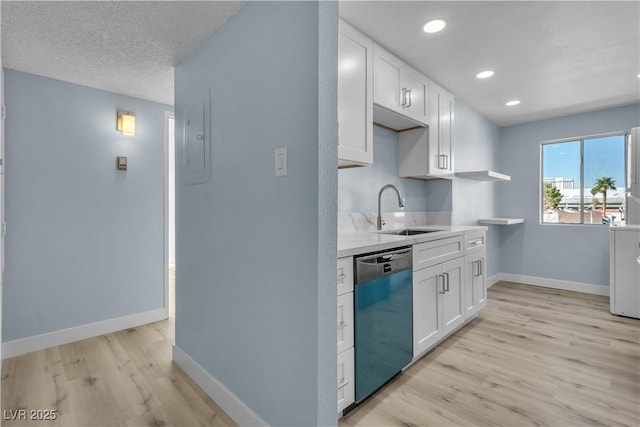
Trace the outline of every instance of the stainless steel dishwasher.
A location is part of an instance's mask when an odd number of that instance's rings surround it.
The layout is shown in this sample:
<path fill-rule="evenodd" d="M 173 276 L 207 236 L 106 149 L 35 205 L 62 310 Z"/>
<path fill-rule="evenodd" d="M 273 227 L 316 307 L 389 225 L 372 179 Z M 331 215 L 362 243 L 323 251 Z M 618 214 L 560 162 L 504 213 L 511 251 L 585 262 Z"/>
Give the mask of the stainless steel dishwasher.
<path fill-rule="evenodd" d="M 355 402 L 360 402 L 380 388 L 411 362 L 413 353 L 412 324 L 412 247 L 403 247 L 388 251 L 363 255 L 355 258 L 356 279 L 354 305 L 355 321 Z"/>

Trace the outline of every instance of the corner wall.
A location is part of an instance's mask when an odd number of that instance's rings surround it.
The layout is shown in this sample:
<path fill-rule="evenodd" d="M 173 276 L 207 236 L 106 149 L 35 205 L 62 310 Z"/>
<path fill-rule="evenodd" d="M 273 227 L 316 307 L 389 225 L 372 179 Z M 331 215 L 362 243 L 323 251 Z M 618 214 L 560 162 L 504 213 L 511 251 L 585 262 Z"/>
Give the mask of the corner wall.
<path fill-rule="evenodd" d="M 539 217 L 540 195 L 540 145 L 541 141 L 585 136 L 611 132 L 626 131 L 640 124 L 640 104 L 631 105 L 535 122 L 503 128 L 499 150 L 499 162 L 501 171 L 512 176 L 511 184 L 500 187 L 500 212 L 506 217 L 524 217 L 527 223 L 516 226 L 502 227 L 501 234 L 502 272 L 509 274 L 603 286 L 609 286 L 609 231 L 607 226 L 593 225 L 541 225 Z"/>
<path fill-rule="evenodd" d="M 238 413 L 219 403 L 242 424 L 266 422 L 271 425 L 336 425 L 337 415 L 336 401 L 335 282 L 336 261 L 337 101 L 337 5 L 320 2 L 248 2 L 175 70 L 177 152 L 176 273 L 176 356 L 185 353 L 204 375 L 199 379 L 224 392 Z M 193 185 L 185 184 L 183 143 L 184 105 L 211 88 L 212 181 Z M 274 148 L 288 146 L 288 176 L 274 177 Z"/>
<path fill-rule="evenodd" d="M 462 102 L 456 99 L 455 104 L 454 138 L 455 170 L 459 172 L 483 170 L 494 170 L 501 173 L 497 161 L 500 137 L 500 129 L 473 109 Z M 479 225 L 478 220 L 484 218 L 492 218 L 500 215 L 498 204 L 498 194 L 503 187 L 511 185 L 511 182 L 488 182 L 471 180 L 455 177 L 451 180 L 452 190 L 452 223 L 459 225 Z M 487 260 L 487 267 L 486 276 L 490 277 L 501 271 L 500 234 L 500 226 L 488 226 L 486 254 Z"/>
<path fill-rule="evenodd" d="M 7 226 L 3 318 L 3 341 L 7 342 L 145 312 L 164 310 L 164 112 L 172 107 L 11 70 L 5 70 L 6 138 L 6 216 Z M 125 136 L 115 130 L 117 109 L 135 112 L 137 122 L 137 135 Z M 128 156 L 129 171 L 117 171 L 115 165 L 117 155 Z"/>

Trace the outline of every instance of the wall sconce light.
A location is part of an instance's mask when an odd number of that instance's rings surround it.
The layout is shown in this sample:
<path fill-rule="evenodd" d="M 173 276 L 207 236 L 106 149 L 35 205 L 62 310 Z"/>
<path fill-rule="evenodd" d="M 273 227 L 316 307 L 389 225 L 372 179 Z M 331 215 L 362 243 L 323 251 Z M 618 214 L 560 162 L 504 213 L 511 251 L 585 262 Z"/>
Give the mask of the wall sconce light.
<path fill-rule="evenodd" d="M 135 135 L 135 130 L 136 120 L 134 114 L 130 112 L 118 111 L 117 122 L 117 130 L 122 132 L 123 135 Z"/>

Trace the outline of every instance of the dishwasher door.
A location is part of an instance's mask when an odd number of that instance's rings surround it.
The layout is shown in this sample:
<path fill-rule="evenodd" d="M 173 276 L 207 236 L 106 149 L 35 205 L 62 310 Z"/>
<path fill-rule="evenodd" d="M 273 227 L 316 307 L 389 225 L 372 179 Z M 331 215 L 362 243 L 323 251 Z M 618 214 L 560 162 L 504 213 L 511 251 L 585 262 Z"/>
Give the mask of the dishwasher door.
<path fill-rule="evenodd" d="M 411 362 L 413 353 L 412 320 L 412 248 L 403 248 L 398 250 L 364 256 L 355 260 L 356 268 L 356 280 L 354 304 L 355 324 L 355 401 L 360 402 L 385 384 Z"/>

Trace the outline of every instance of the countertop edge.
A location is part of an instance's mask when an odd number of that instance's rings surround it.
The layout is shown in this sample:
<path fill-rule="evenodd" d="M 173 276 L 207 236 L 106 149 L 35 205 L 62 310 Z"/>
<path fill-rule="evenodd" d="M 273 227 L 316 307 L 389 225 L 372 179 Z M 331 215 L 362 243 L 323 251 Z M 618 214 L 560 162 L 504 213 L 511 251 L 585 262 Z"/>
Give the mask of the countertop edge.
<path fill-rule="evenodd" d="M 395 238 L 395 240 L 380 242 L 364 242 L 360 245 L 337 250 L 337 257 L 341 258 L 390 249 L 405 246 L 413 245 L 430 241 L 442 239 L 459 235 L 469 234 L 478 231 L 488 231 L 488 226 L 448 226 L 444 227 L 432 226 L 414 226 L 405 228 L 416 229 L 440 230 L 432 233 L 409 236 L 389 236 Z M 348 241 L 350 236 L 359 236 L 364 237 L 382 234 L 380 232 L 370 231 L 363 231 L 351 233 L 343 237 L 338 236 L 338 246 L 340 246 L 340 240 Z"/>

